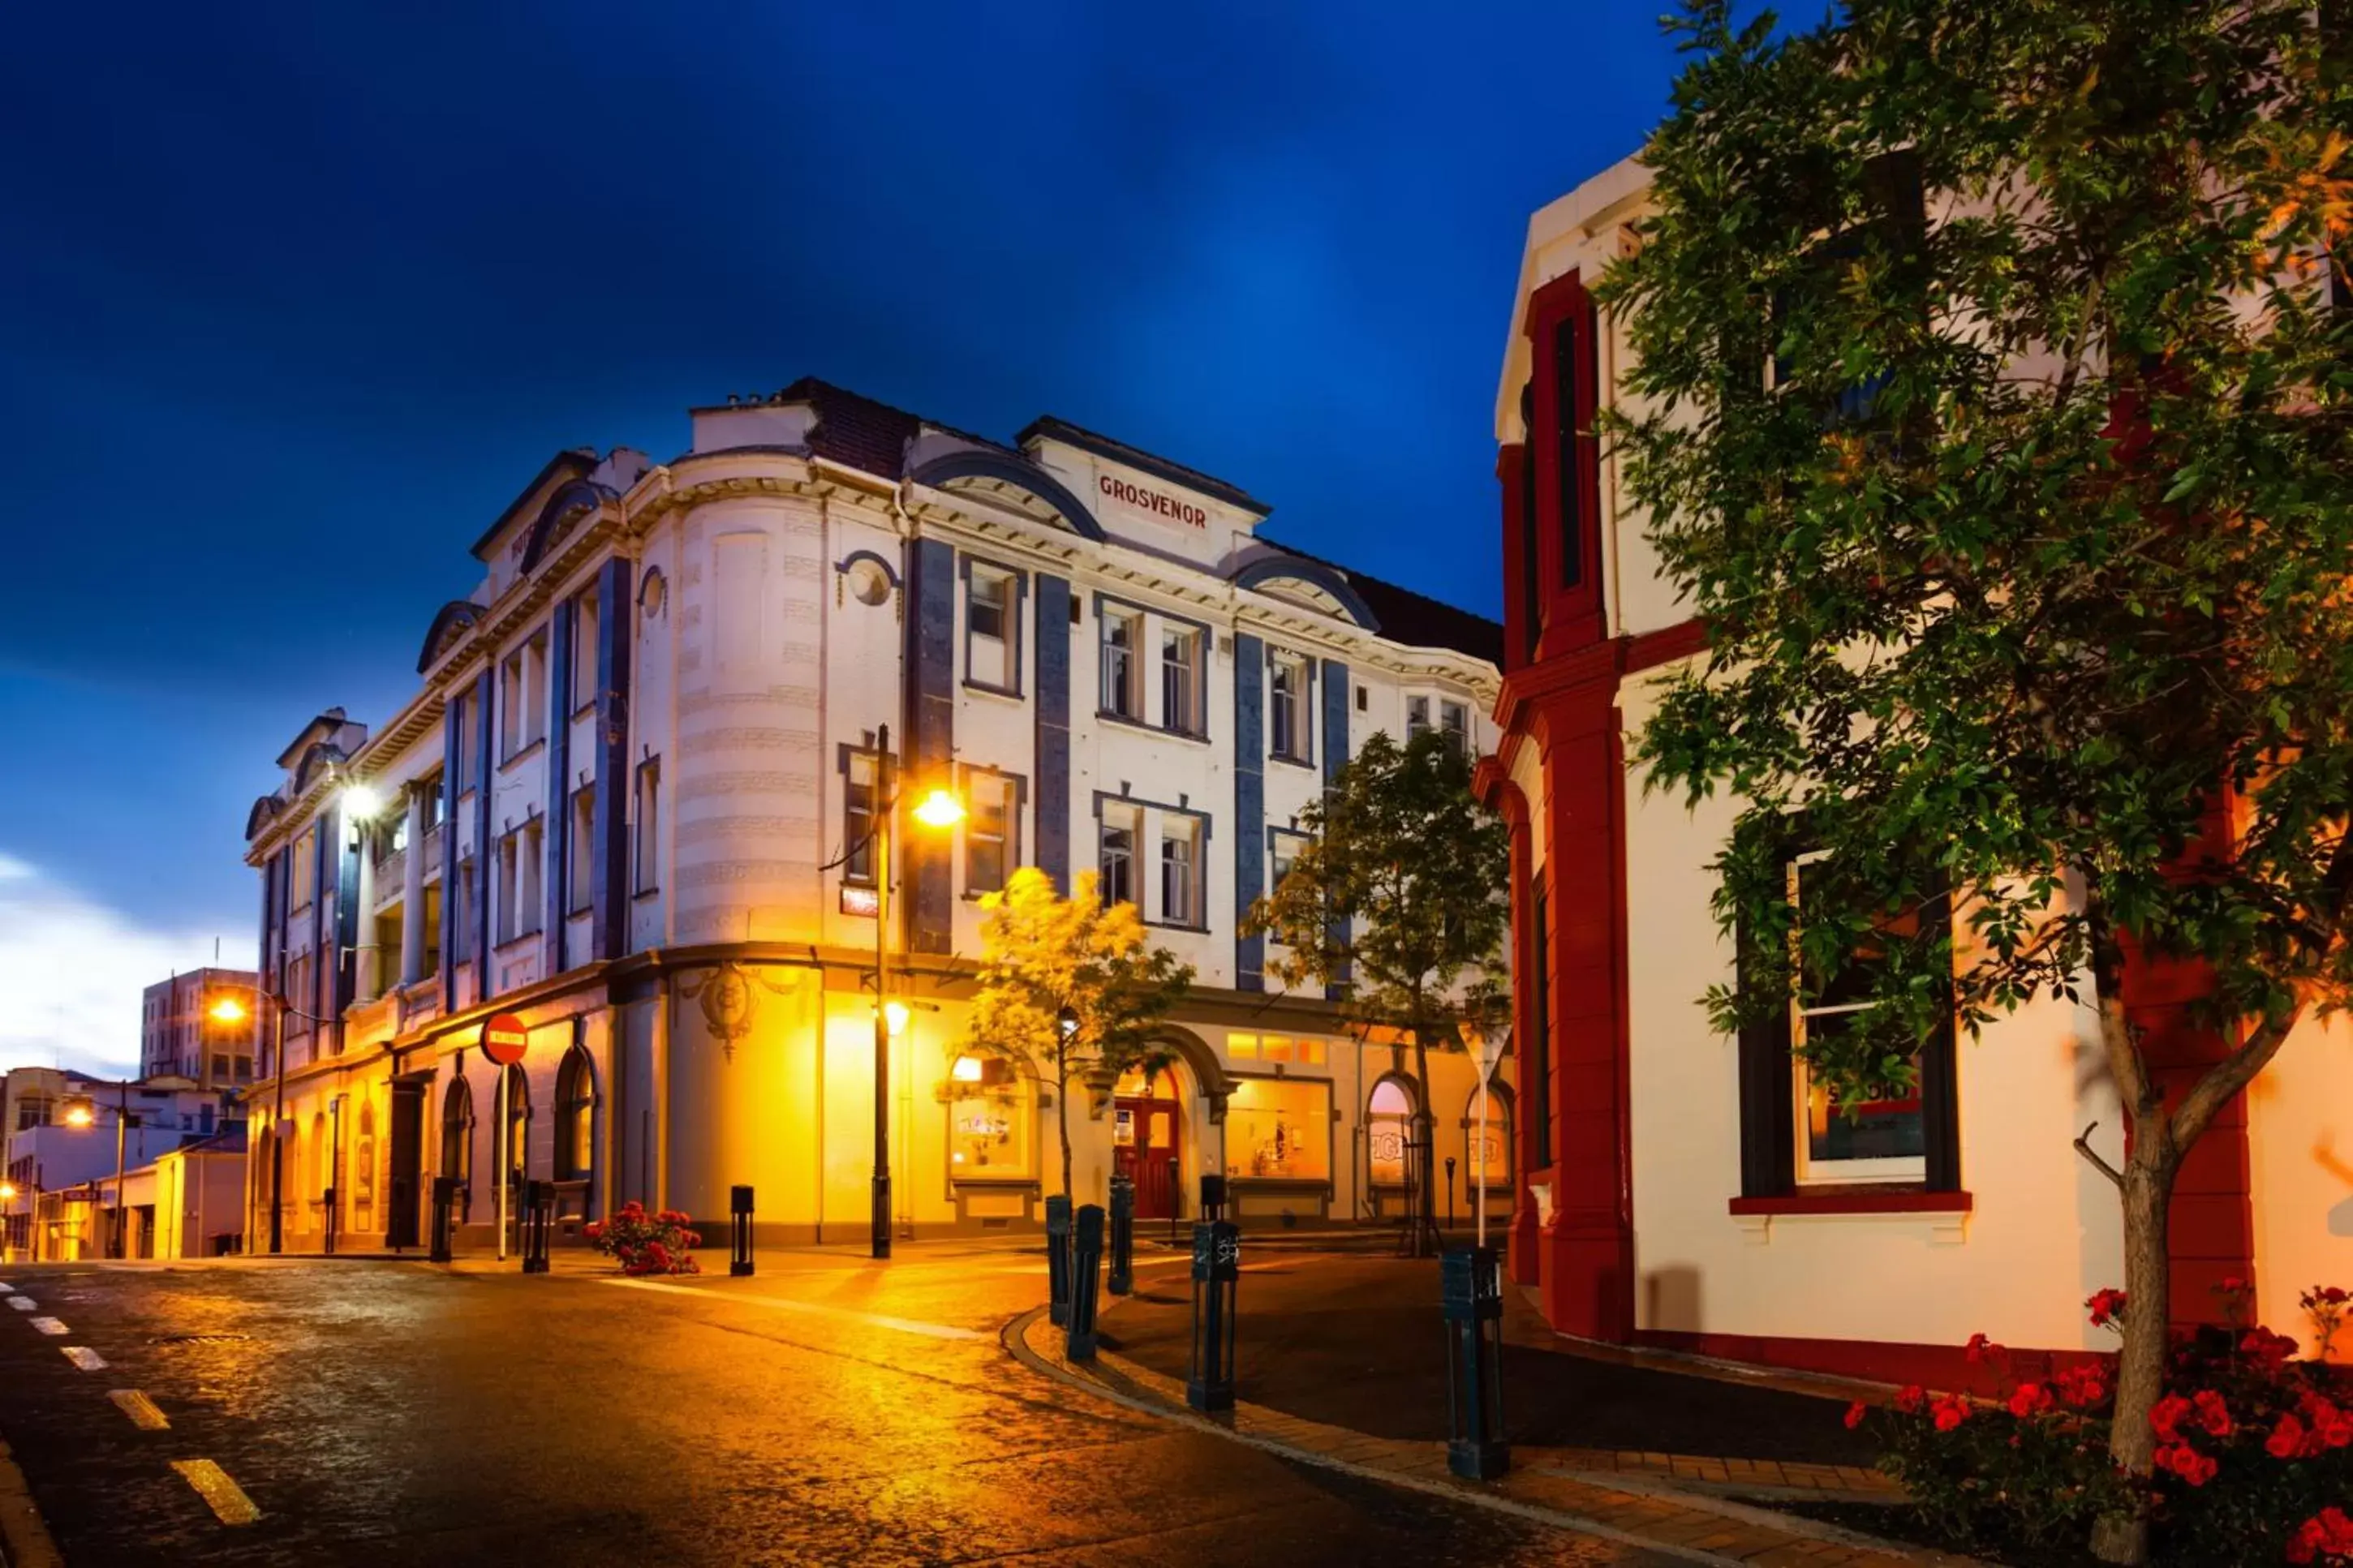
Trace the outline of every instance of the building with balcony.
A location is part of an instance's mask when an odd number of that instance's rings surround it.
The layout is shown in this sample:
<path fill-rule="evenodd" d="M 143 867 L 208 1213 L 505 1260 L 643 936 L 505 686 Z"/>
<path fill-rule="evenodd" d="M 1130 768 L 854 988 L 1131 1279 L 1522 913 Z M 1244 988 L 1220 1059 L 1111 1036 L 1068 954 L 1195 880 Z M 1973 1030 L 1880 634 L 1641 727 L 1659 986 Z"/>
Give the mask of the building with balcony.
<path fill-rule="evenodd" d="M 1151 1083 L 1112 1084 L 1072 1110 L 1080 1201 L 1100 1200 L 1114 1170 L 1134 1173 L 1146 1218 L 1189 1206 L 1198 1176 L 1225 1173 L 1246 1216 L 1369 1220 L 1400 1206 L 1406 1118 L 1428 1096 L 1459 1184 L 1508 1180 L 1509 1088 L 1493 1096 L 1494 1139 L 1474 1152 L 1474 1068 L 1458 1054 L 1416 1083 L 1403 1047 L 1354 1038 L 1322 995 L 1285 994 L 1238 919 L 1288 860 L 1301 811 L 1367 734 L 1432 728 L 1483 752 L 1498 688 L 1496 625 L 1262 538 L 1267 506 L 1230 484 L 1051 417 L 1000 444 L 810 380 L 691 412 L 688 449 L 664 464 L 628 448 L 557 453 L 480 535 L 478 589 L 427 616 L 409 702 L 373 728 L 332 710 L 302 726 L 248 825 L 261 891 L 262 1006 L 248 1200 L 259 1247 L 275 1168 L 284 1246 L 314 1249 L 332 1221 L 348 1246 L 419 1246 L 433 1176 L 455 1181 L 465 1242 L 489 1240 L 501 1183 L 553 1182 L 566 1231 L 633 1198 L 719 1221 L 733 1184 L 754 1186 L 763 1237 L 840 1241 L 868 1234 L 875 1120 L 871 978 L 879 935 L 908 1022 L 893 1041 L 888 1104 L 896 1226 L 910 1235 L 1031 1226 L 1050 1176 L 1051 1091 L 964 1053 L 981 899 L 1023 865 L 1068 882 L 1092 868 L 1198 976 L 1166 1035 L 1177 1066 Z M 877 933 L 879 778 L 955 791 L 967 816 L 946 835 L 901 823 L 887 930 Z M 524 1058 L 501 1070 L 481 1048 L 491 1016 L 520 1021 Z"/>
<path fill-rule="evenodd" d="M 2125 1278 L 2117 1193 L 2073 1145 L 2081 1131 L 2109 1162 L 2120 1162 L 2123 1121 L 2099 1043 L 2096 1007 L 2037 999 L 1970 1037 L 1949 1027 L 1922 1053 L 1916 1095 L 1838 1113 L 1793 1054 L 1809 1017 L 1792 1000 L 1788 1027 L 1718 1036 L 1699 1003 L 1706 987 L 1743 983 L 1710 902 L 1737 803 L 1644 792 L 1627 762 L 1655 704 L 1657 677 L 1703 655 L 1705 635 L 1668 581 L 1595 424 L 1600 411 L 1620 406 L 1627 326 L 1598 310 L 1588 290 L 1631 245 L 1648 197 L 1645 171 L 1630 159 L 1598 174 L 1532 217 L 1494 411 L 1506 574 L 1506 631 L 1497 753 L 1482 766 L 1482 789 L 1514 825 L 1516 1038 L 1522 1096 L 1509 1267 L 1561 1331 L 1883 1379 L 1957 1379 L 1966 1340 L 1979 1331 L 2022 1352 L 2107 1349 L 2081 1304 Z M 2336 1023 L 2310 1020 L 2186 1162 L 2170 1224 L 2175 1310 L 2195 1315 L 2225 1277 L 2253 1280 L 2263 1321 L 2300 1327 L 2299 1290 L 2353 1276 L 2353 1069 Z M 2204 1047 L 2184 1018 L 2189 993 L 2126 979 L 2126 1005 L 2179 1056 L 2159 1070 L 2193 1070 Z M 1780 986 L 1786 965 L 1750 970 Z"/>

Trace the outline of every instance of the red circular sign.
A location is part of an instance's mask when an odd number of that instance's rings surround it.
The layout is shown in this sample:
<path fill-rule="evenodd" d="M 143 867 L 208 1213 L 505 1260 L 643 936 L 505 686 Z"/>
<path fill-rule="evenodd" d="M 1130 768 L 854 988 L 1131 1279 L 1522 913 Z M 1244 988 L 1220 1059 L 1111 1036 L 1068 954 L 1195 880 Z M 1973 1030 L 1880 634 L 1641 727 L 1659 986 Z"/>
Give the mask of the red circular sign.
<path fill-rule="evenodd" d="M 526 1051 L 529 1033 L 521 1016 L 502 1012 L 486 1018 L 481 1027 L 480 1048 L 488 1058 L 500 1065 L 512 1065 L 522 1060 Z"/>

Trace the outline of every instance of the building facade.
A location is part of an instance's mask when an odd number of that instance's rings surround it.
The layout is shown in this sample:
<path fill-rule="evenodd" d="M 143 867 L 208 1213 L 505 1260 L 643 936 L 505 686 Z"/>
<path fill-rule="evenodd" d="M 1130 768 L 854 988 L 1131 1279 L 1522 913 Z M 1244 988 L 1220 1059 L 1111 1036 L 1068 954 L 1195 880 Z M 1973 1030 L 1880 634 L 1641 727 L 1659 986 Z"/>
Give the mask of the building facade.
<path fill-rule="evenodd" d="M 1100 1200 L 1113 1171 L 1133 1172 L 1145 1216 L 1186 1210 L 1201 1174 L 1227 1173 L 1245 1216 L 1366 1219 L 1399 1207 L 1407 1118 L 1427 1094 L 1458 1184 L 1508 1181 L 1508 1131 L 1473 1152 L 1474 1068 L 1457 1055 L 1416 1084 L 1404 1048 L 1352 1037 L 1323 996 L 1282 993 L 1238 918 L 1288 859 L 1300 812 L 1368 733 L 1436 728 L 1482 752 L 1498 689 L 1495 625 L 1259 538 L 1267 508 L 1233 486 L 1051 418 L 1005 446 L 807 380 L 773 395 L 692 411 L 690 449 L 663 465 L 630 450 L 558 453 L 480 539 L 480 586 L 431 617 L 410 702 L 372 731 L 332 710 L 303 727 L 248 825 L 262 889 L 262 987 L 288 1004 L 260 1010 L 248 1199 L 259 1247 L 273 1188 L 288 1248 L 318 1247 L 332 1215 L 346 1245 L 419 1246 L 433 1177 L 455 1181 L 465 1243 L 491 1239 L 501 1183 L 554 1182 L 565 1232 L 633 1198 L 717 1221 L 735 1184 L 754 1185 L 764 1237 L 849 1241 L 868 1234 L 873 1151 L 877 868 L 889 867 L 888 988 L 905 1021 L 892 1041 L 887 1110 L 897 1229 L 916 1236 L 1034 1225 L 1059 1163 L 1051 1090 L 963 1050 L 982 895 L 1027 865 L 1063 884 L 1092 868 L 1198 976 L 1166 1035 L 1177 1063 L 1154 1082 L 1097 1086 L 1070 1108 L 1079 1200 Z M 887 779 L 907 801 L 944 787 L 966 804 L 961 826 L 938 834 L 888 810 Z M 524 1058 L 502 1070 L 481 1049 L 491 1016 L 521 1025 Z"/>
<path fill-rule="evenodd" d="M 1558 1330 L 1873 1377 L 1953 1376 L 1973 1331 L 2024 1350 L 2105 1349 L 2080 1304 L 2123 1278 L 2122 1220 L 2115 1190 L 2071 1145 L 2081 1131 L 2110 1163 L 2121 1161 L 2122 1119 L 2100 1047 L 2094 990 L 2080 1007 L 2042 1000 L 1924 1053 L 1918 1098 L 1837 1118 L 1790 1053 L 1803 1022 L 1736 1041 L 1714 1033 L 1698 1001 L 1709 984 L 1736 983 L 1736 959 L 1711 910 L 1712 859 L 1727 837 L 1736 806 L 1645 793 L 1626 760 L 1653 706 L 1656 678 L 1700 654 L 1704 636 L 1662 574 L 1611 458 L 1592 437 L 1599 410 L 1620 406 L 1626 332 L 1591 302 L 1590 286 L 1631 243 L 1647 196 L 1644 172 L 1630 161 L 1606 171 L 1533 216 L 1495 409 L 1507 583 L 1502 737 L 1481 785 L 1514 825 L 1516 1013 L 1524 1096 L 1510 1266 Z M 2337 1023 L 2311 1021 L 2199 1146 L 2184 1169 L 2171 1222 L 2176 1308 L 2195 1312 L 2224 1277 L 2253 1280 L 2263 1321 L 2295 1330 L 2302 1288 L 2353 1279 L 2353 1064 Z M 2181 1021 L 2184 994 L 2127 979 L 2126 1005 L 2165 1043 L 2159 1071 L 2194 1072 L 2205 1046 Z"/>
<path fill-rule="evenodd" d="M 241 1137 L 240 1113 L 226 1090 L 181 1087 L 175 1078 L 158 1085 L 138 1080 L 104 1080 L 70 1069 L 18 1067 L 0 1077 L 0 1256 L 6 1260 L 69 1260 L 103 1255 L 118 1207 L 128 1211 L 122 1226 L 129 1256 L 150 1256 L 157 1225 L 150 1167 L 184 1149 L 217 1150 Z M 241 1215 L 210 1210 L 216 1231 L 236 1234 L 241 1227 Z M 70 1101 L 88 1100 L 90 1118 L 79 1124 L 66 1115 Z M 119 1143 L 116 1126 L 127 1118 Z"/>
<path fill-rule="evenodd" d="M 251 1030 L 214 1018 L 209 1009 L 223 995 L 249 1005 L 259 977 L 253 971 L 208 967 L 173 976 L 147 987 L 142 996 L 141 1075 L 147 1078 L 176 1076 L 191 1079 L 206 1089 L 233 1089 L 251 1081 L 253 1071 Z"/>

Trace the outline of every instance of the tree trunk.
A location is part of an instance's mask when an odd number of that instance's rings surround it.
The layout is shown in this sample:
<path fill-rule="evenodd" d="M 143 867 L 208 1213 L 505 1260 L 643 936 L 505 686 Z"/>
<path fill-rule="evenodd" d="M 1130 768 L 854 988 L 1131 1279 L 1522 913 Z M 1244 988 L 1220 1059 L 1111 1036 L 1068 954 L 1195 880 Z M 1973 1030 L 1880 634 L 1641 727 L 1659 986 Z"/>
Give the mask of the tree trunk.
<path fill-rule="evenodd" d="M 1071 1147 L 1067 1117 L 1067 1073 L 1058 1077 L 1057 1096 L 1057 1109 L 1063 1196 L 1073 1197 Z"/>
<path fill-rule="evenodd" d="M 2169 1205 L 2179 1164 L 2161 1110 L 2153 1115 L 2134 1118 L 2133 1147 L 2128 1152 L 2123 1180 L 2126 1300 L 2111 1437 L 2111 1458 L 2137 1483 L 2152 1475 L 2155 1437 L 2148 1415 L 2164 1392 L 2169 1313 Z M 2094 1526 L 2093 1552 L 2104 1563 L 2141 1565 L 2148 1561 L 2149 1528 L 2145 1506 L 2127 1513 L 2104 1518 Z"/>
<path fill-rule="evenodd" d="M 1428 1054 L 1422 1030 L 1414 1029 L 1415 1070 L 1419 1087 L 1414 1118 L 1417 1172 L 1417 1211 L 1413 1222 L 1413 1240 L 1409 1255 L 1417 1258 L 1434 1255 L 1437 1249 L 1433 1243 L 1437 1237 L 1434 1144 L 1434 1117 L 1430 1109 L 1431 1093 L 1428 1068 Z"/>

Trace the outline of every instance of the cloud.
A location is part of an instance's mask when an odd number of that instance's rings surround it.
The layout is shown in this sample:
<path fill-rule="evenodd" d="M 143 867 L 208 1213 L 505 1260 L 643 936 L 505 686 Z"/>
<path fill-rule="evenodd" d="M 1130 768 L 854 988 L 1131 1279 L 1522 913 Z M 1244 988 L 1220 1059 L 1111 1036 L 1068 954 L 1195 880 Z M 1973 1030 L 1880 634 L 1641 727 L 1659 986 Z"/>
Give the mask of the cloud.
<path fill-rule="evenodd" d="M 213 963 L 213 931 L 225 928 L 217 919 L 192 921 L 185 932 L 148 927 L 50 876 L 33 864 L 0 850 L 0 1069 L 24 1065 L 59 1065 L 110 1074 L 136 1069 L 144 987 L 171 974 Z M 234 967 L 251 963 L 250 953 L 224 951 L 221 961 Z M 240 921 L 225 929 L 244 929 Z"/>

